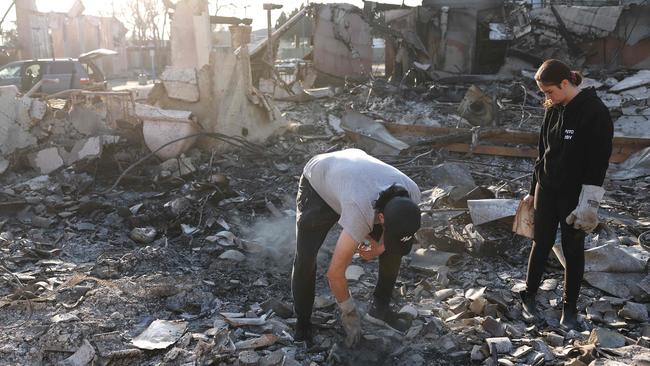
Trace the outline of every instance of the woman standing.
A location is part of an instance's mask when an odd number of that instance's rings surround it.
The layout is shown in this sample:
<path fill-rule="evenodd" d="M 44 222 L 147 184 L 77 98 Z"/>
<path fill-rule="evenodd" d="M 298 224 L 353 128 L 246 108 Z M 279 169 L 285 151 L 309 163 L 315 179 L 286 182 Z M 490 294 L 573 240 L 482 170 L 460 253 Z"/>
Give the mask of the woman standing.
<path fill-rule="evenodd" d="M 584 236 L 598 226 L 597 211 L 605 191 L 602 187 L 612 149 L 613 126 L 608 109 L 598 97 L 594 88 L 578 89 L 583 77 L 578 72 L 572 71 L 561 61 L 550 59 L 541 65 L 535 76 L 538 87 L 545 95 L 545 115 L 539 138 L 539 155 L 535 163 L 530 193 L 524 198 L 524 204 L 534 204 L 534 240 L 529 259 L 526 280 L 527 289 L 521 293 L 523 309 L 531 315 L 536 316 L 535 297 L 541 281 L 547 259 L 555 241 L 558 224 L 560 225 L 562 249 L 566 260 L 562 317 L 560 322 L 563 327 L 573 329 L 577 324 L 577 310 L 576 306 L 584 270 Z"/>

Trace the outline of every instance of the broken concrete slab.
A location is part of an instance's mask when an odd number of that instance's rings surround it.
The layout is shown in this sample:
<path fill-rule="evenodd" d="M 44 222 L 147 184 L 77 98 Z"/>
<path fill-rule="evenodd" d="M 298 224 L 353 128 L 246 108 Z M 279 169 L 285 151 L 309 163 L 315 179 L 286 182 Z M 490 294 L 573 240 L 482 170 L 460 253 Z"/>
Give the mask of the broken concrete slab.
<path fill-rule="evenodd" d="M 68 113 L 68 120 L 75 130 L 84 135 L 90 136 L 102 133 L 109 133 L 114 130 L 107 125 L 107 109 L 99 106 L 86 103 L 74 103 Z"/>
<path fill-rule="evenodd" d="M 65 152 L 63 149 L 55 147 L 50 147 L 28 155 L 30 165 L 35 169 L 41 174 L 49 174 L 62 167 L 65 165 L 65 162 L 61 155 L 62 151 L 65 156 Z"/>
<path fill-rule="evenodd" d="M 614 109 L 621 108 L 621 107 L 623 103 L 623 97 L 617 94 L 599 91 L 597 94 L 601 99 L 605 105 L 605 106 L 611 110 Z"/>
<path fill-rule="evenodd" d="M 617 297 L 626 299 L 635 298 L 643 299 L 646 295 L 644 291 L 639 288 L 638 284 L 645 278 L 645 274 L 641 273 L 621 273 L 599 272 L 586 272 L 583 277 L 590 285 Z"/>
<path fill-rule="evenodd" d="M 506 337 L 493 337 L 488 339 L 487 337 L 486 342 L 490 350 L 495 350 L 499 354 L 510 353 L 512 349 L 512 343 L 510 339 Z"/>
<path fill-rule="evenodd" d="M 624 7 L 616 6 L 577 6 L 553 5 L 567 30 L 572 33 L 583 37 L 589 39 L 605 37 L 615 30 L 615 29 Z M 538 7 L 528 12 L 531 20 L 536 21 L 553 28 L 558 29 L 560 26 L 558 20 L 551 7 Z"/>
<path fill-rule="evenodd" d="M 64 154 L 65 165 L 71 165 L 79 161 L 86 159 L 93 159 L 101 156 L 105 145 L 114 144 L 118 142 L 121 137 L 117 136 L 101 135 L 103 136 L 96 136 L 77 141 L 70 152 L 71 153 Z"/>
<path fill-rule="evenodd" d="M 433 180 L 433 184 L 439 187 L 451 187 L 450 197 L 453 201 L 457 201 L 477 187 L 473 178 L 465 166 L 459 163 L 443 163 L 432 168 L 431 172 L 431 176 Z"/>
<path fill-rule="evenodd" d="M 197 73 L 195 68 L 183 68 L 171 67 L 167 66 L 162 74 L 160 78 L 162 81 L 168 96 L 171 98 L 187 102 L 195 102 L 199 101 L 199 90 L 197 78 Z"/>
<path fill-rule="evenodd" d="M 635 74 L 622 80 L 612 87 L 610 89 L 611 92 L 620 92 L 626 90 L 631 89 L 650 84 L 650 70 L 641 70 Z"/>
<path fill-rule="evenodd" d="M 0 156 L 9 154 L 18 149 L 36 145 L 37 141 L 36 137 L 29 132 L 31 125 L 31 118 L 28 117 L 29 104 L 25 105 L 24 101 L 17 97 L 18 93 L 18 89 L 14 86 L 0 86 L 0 108 L 3 112 L 0 116 Z"/>
<path fill-rule="evenodd" d="M 641 86 L 636 88 L 624 90 L 620 94 L 624 101 L 641 102 L 647 100 L 650 95 L 650 88 L 645 86 Z"/>
<path fill-rule="evenodd" d="M 621 317 L 632 320 L 640 322 L 647 322 L 649 318 L 648 315 L 648 310 L 646 305 L 638 303 L 630 302 L 628 301 L 622 309 L 618 313 Z"/>
<path fill-rule="evenodd" d="M 615 272 L 619 273 L 636 272 L 645 272 L 646 265 L 646 261 L 641 260 L 631 255 L 620 247 L 613 243 L 607 242 L 606 244 L 593 248 L 589 249 L 585 251 L 585 272 Z"/>
<path fill-rule="evenodd" d="M 437 272 L 442 267 L 449 265 L 454 259 L 459 258 L 459 254 L 440 251 L 433 249 L 420 248 L 411 254 L 411 261 L 410 266 L 413 268 L 430 272 Z"/>
<path fill-rule="evenodd" d="M 348 110 L 342 118 L 340 126 L 362 149 L 371 154 L 376 155 L 396 155 L 401 151 L 409 147 L 409 145 L 393 136 L 384 126 L 370 118 L 354 110 Z"/>
<path fill-rule="evenodd" d="M 640 366 L 648 364 L 650 357 L 650 352 L 647 347 L 639 345 L 631 345 L 618 348 L 616 348 L 615 352 L 610 356 L 597 359 L 590 363 L 589 366 Z"/>
<path fill-rule="evenodd" d="M 506 333 L 504 324 L 496 320 L 490 316 L 487 316 L 480 325 L 485 331 L 489 333 L 494 337 L 503 337 Z"/>
<path fill-rule="evenodd" d="M 616 120 L 614 124 L 614 130 L 615 136 L 620 137 L 650 138 L 650 115 L 636 114 L 634 115 L 623 115 Z M 649 112 L 650 108 L 648 108 Z"/>
<path fill-rule="evenodd" d="M 164 109 L 144 104 L 136 103 L 135 113 L 143 122 L 142 130 L 145 143 L 149 149 L 162 159 L 170 159 L 176 157 L 185 152 L 196 142 L 197 136 L 189 137 L 200 132 L 200 128 L 192 119 L 192 112 L 188 111 Z M 161 148 L 162 146 L 182 137 L 186 138 Z"/>
<path fill-rule="evenodd" d="M 636 152 L 628 157 L 623 163 L 619 165 L 617 170 L 610 174 L 610 179 L 617 180 L 627 180 L 650 175 L 650 147 L 649 147 Z"/>
<path fill-rule="evenodd" d="M 514 216 L 521 201 L 514 199 L 484 199 L 482 200 L 468 200 L 467 203 L 472 221 L 473 225 L 479 225 L 504 218 Z"/>
<path fill-rule="evenodd" d="M 144 331 L 133 339 L 131 343 L 138 348 L 148 350 L 154 350 L 165 349 L 177 342 L 186 331 L 187 329 L 187 322 L 183 321 L 172 321 L 157 319 L 152 322 Z"/>
<path fill-rule="evenodd" d="M 598 345 L 605 348 L 617 348 L 625 346 L 626 341 L 624 336 L 617 332 L 606 328 L 594 328 L 590 334 L 588 342 L 592 344 Z"/>
<path fill-rule="evenodd" d="M 320 73 L 333 76 L 341 80 L 349 78 L 357 80 L 370 77 L 372 70 L 372 39 L 371 28 L 362 15 L 361 10 L 351 4 L 327 4 L 319 8 L 314 20 L 315 24 L 313 32 L 313 56 L 314 68 Z"/>
<path fill-rule="evenodd" d="M 206 116 L 198 116 L 201 123 L 207 131 L 220 133 L 231 136 L 241 136 L 252 142 L 262 142 L 272 135 L 286 127 L 287 121 L 270 99 L 261 93 L 252 85 L 250 59 L 247 47 L 243 46 L 238 49 L 236 54 L 229 48 L 220 48 L 213 51 L 211 55 L 209 72 L 214 76 L 210 91 L 213 103 L 210 105 Z M 206 141 L 209 146 L 225 148 L 223 143 L 216 140 Z"/>
<path fill-rule="evenodd" d="M 617 239 L 614 239 L 592 248 L 585 250 L 585 272 L 601 272 L 624 273 L 631 273 L 635 272 L 640 273 L 645 271 L 647 260 L 638 255 L 631 249 L 620 246 Z M 553 246 L 553 251 L 562 265 L 565 266 L 565 261 L 560 243 Z"/>
<path fill-rule="evenodd" d="M 80 348 L 73 354 L 69 357 L 57 364 L 57 366 L 85 366 L 91 364 L 96 354 L 95 348 L 85 338 Z"/>

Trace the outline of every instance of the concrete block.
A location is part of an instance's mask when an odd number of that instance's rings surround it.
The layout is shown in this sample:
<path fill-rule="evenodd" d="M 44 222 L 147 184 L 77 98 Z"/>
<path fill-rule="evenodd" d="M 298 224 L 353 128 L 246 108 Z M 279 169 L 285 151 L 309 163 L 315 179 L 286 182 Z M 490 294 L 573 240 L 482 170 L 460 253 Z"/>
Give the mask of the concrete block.
<path fill-rule="evenodd" d="M 505 336 L 505 326 L 500 322 L 489 316 L 484 319 L 484 320 L 481 324 L 482 328 L 493 336 L 496 337 L 501 337 Z"/>
<path fill-rule="evenodd" d="M 195 102 L 199 101 L 199 92 L 196 69 L 194 68 L 179 68 L 167 67 L 161 76 L 161 79 L 165 87 L 167 94 L 170 98 L 177 99 L 188 102 Z"/>
<path fill-rule="evenodd" d="M 101 137 L 97 136 L 83 140 L 77 141 L 69 154 L 67 154 L 65 161 L 66 164 L 69 165 L 86 158 L 95 158 L 101 156 L 102 150 L 102 142 Z"/>
<path fill-rule="evenodd" d="M 495 349 L 497 353 L 510 353 L 512 349 L 512 343 L 510 339 L 506 337 L 495 337 L 491 338 L 486 338 L 486 342 L 488 345 L 490 350 Z"/>
<path fill-rule="evenodd" d="M 598 345 L 605 348 L 619 348 L 624 346 L 626 342 L 625 337 L 616 331 L 605 328 L 594 328 L 591 333 L 588 342 L 592 344 Z"/>
<path fill-rule="evenodd" d="M 619 316 L 624 318 L 629 319 L 640 322 L 647 322 L 649 317 L 648 312 L 646 305 L 638 303 L 630 302 L 628 301 L 625 305 L 619 312 Z"/>
<path fill-rule="evenodd" d="M 86 139 L 77 141 L 70 152 L 71 153 L 64 154 L 64 160 L 66 165 L 71 165 L 84 159 L 94 159 L 100 157 L 103 151 L 104 145 L 118 143 L 120 136 L 103 135 L 101 136 L 96 136 Z"/>
<path fill-rule="evenodd" d="M 42 174 L 48 174 L 64 166 L 65 164 L 58 147 L 50 147 L 29 155 L 28 159 L 31 166 Z"/>
<path fill-rule="evenodd" d="M 174 20 L 171 24 L 171 63 L 174 67 L 191 68 L 200 68 L 209 62 L 209 52 L 212 47 L 211 42 L 211 31 L 207 0 L 185 0 L 177 2 L 174 14 Z"/>
<path fill-rule="evenodd" d="M 99 133 L 106 132 L 110 130 L 106 124 L 106 109 L 97 109 L 90 106 L 80 105 L 74 105 L 68 115 L 68 120 L 77 131 L 82 134 L 88 136 L 95 135 Z"/>
<path fill-rule="evenodd" d="M 179 138 L 197 134 L 200 130 L 199 126 L 191 120 L 192 112 L 188 111 L 174 110 L 167 110 L 142 104 L 136 104 L 136 114 L 143 122 L 143 134 L 146 146 L 152 151 L 155 151 L 164 145 Z M 162 159 L 170 159 L 178 156 L 189 149 L 196 141 L 196 137 L 181 140 L 167 146 L 156 152 L 156 155 Z"/>
<path fill-rule="evenodd" d="M 19 98 L 17 98 L 18 90 L 15 86 L 2 86 L 0 89 L 0 115 L 0 155 L 5 155 L 13 152 L 18 149 L 36 145 L 37 139 L 28 131 L 31 124 L 31 119 L 28 114 L 29 104 L 27 105 Z"/>

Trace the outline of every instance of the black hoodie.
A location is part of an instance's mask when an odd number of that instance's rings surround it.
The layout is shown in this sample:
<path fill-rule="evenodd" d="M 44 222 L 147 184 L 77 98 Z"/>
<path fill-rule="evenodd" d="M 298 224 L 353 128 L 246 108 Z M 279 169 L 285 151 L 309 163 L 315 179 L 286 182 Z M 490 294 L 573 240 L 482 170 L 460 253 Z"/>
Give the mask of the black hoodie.
<path fill-rule="evenodd" d="M 542 127 L 539 137 L 539 155 L 535 163 L 530 195 L 534 195 L 536 182 L 543 188 L 570 195 L 579 194 L 582 185 L 602 186 L 612 150 L 613 125 L 608 109 L 598 97 L 594 88 L 586 88 L 580 92 L 565 106 L 554 106 L 546 110 Z"/>

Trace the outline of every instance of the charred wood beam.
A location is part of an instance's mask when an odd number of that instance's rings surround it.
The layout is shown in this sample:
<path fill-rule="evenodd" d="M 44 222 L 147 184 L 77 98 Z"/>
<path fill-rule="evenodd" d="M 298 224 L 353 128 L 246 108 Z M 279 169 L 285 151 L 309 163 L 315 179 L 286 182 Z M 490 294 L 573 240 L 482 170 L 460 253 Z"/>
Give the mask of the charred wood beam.
<path fill-rule="evenodd" d="M 219 24 L 240 25 L 238 24 L 251 25 L 253 20 L 250 18 L 224 17 L 226 16 L 210 16 L 210 24 Z M 174 16 L 173 12 L 168 14 L 169 18 L 173 20 Z"/>
<path fill-rule="evenodd" d="M 445 148 L 450 151 L 459 152 L 470 152 L 480 154 L 533 158 L 537 157 L 537 146 L 538 134 L 534 132 L 511 130 L 500 128 L 477 131 L 477 137 L 474 141 L 472 130 L 464 128 L 457 128 L 437 127 L 421 125 L 403 125 L 392 123 L 382 123 L 393 136 L 413 146 L 432 146 L 436 148 Z M 614 137 L 612 154 L 609 162 L 618 163 L 625 161 L 631 154 L 650 146 L 650 138 Z"/>
<path fill-rule="evenodd" d="M 281 26 L 272 33 L 272 40 L 277 40 L 292 27 L 302 18 L 307 15 L 312 6 L 312 5 L 305 7 L 288 20 Z M 250 50 L 250 57 L 252 61 L 258 57 L 263 56 L 266 52 L 266 48 L 269 42 L 269 39 L 262 41 L 258 46 Z"/>
<path fill-rule="evenodd" d="M 238 24 L 251 25 L 252 23 L 252 19 L 250 18 L 224 17 L 226 16 L 210 16 L 210 23 L 213 24 L 221 24 L 240 25 Z"/>

